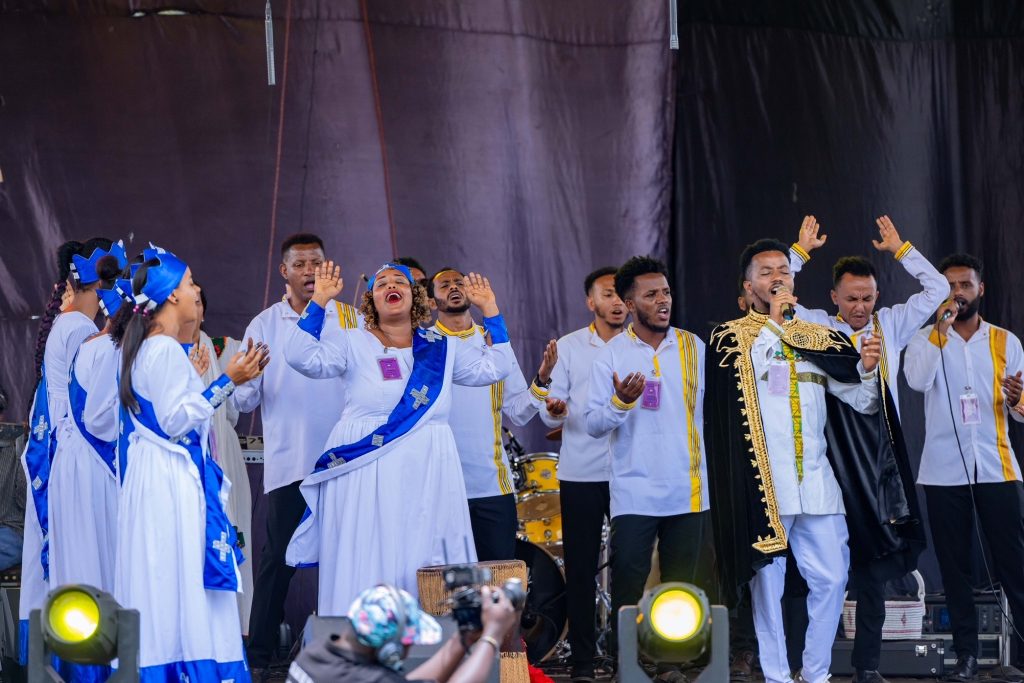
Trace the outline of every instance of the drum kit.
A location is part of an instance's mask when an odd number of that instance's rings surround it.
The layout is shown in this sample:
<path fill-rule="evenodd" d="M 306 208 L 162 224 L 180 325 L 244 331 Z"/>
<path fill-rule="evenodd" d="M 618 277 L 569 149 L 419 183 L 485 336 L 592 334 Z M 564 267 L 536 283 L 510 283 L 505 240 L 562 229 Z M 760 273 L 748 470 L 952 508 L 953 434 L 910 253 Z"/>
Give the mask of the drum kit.
<path fill-rule="evenodd" d="M 534 665 L 544 662 L 564 661 L 568 659 L 566 588 L 564 568 L 560 487 L 557 475 L 558 454 L 549 452 L 527 453 L 509 430 L 505 429 L 506 441 L 505 446 L 516 491 L 519 531 L 516 546 L 516 558 L 526 563 L 528 572 L 527 599 L 521 623 L 522 636 L 526 643 L 529 662 Z M 602 538 L 601 569 L 596 578 L 598 611 L 598 655 L 606 655 L 605 646 L 610 629 L 610 603 L 607 562 L 609 530 L 606 525 Z M 547 437 L 560 438 L 559 429 Z"/>

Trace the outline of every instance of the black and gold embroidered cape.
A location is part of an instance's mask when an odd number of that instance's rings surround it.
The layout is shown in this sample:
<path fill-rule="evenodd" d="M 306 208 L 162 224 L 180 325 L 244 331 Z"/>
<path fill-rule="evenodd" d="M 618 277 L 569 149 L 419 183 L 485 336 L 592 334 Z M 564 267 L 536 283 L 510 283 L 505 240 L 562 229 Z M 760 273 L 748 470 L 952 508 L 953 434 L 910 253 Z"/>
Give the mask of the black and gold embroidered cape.
<path fill-rule="evenodd" d="M 715 328 L 706 352 L 705 439 L 717 562 L 725 601 L 732 605 L 739 586 L 747 582 L 759 567 L 788 550 L 787 536 L 779 515 L 759 406 L 750 350 L 767 317 L 754 313 Z M 872 574 L 891 579 L 913 569 L 925 542 L 914 485 L 896 409 L 884 382 L 878 380 L 884 400 L 876 414 L 866 416 L 827 392 L 826 453 L 842 491 L 850 536 L 851 564 L 872 566 Z M 857 368 L 859 354 L 844 333 L 798 319 L 784 323 L 782 340 L 835 380 L 850 383 L 862 381 Z"/>

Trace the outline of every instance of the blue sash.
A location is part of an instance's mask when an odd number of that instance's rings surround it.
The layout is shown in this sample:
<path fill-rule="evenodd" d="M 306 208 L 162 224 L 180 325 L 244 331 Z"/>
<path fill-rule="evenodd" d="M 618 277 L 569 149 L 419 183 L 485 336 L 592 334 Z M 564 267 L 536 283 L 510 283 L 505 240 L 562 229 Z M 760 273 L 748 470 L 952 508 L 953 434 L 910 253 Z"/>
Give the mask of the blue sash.
<path fill-rule="evenodd" d="M 42 547 L 40 559 L 42 565 L 44 581 L 49 579 L 48 500 L 48 487 L 51 465 L 56 445 L 56 441 L 49 411 L 45 364 L 41 370 L 41 376 L 36 389 L 31 418 L 29 437 L 24 456 L 28 472 L 29 484 L 35 507 L 37 520 L 42 534 Z"/>
<path fill-rule="evenodd" d="M 115 475 L 115 459 L 116 441 L 106 442 L 93 435 L 87 428 L 84 422 L 84 415 L 87 399 L 87 392 L 77 380 L 75 369 L 78 354 L 77 351 L 71 365 L 69 385 L 69 411 L 79 431 L 109 469 L 112 475 Z"/>
<path fill-rule="evenodd" d="M 357 459 L 403 436 L 413 429 L 440 394 L 444 384 L 447 349 L 447 338 L 431 330 L 418 330 L 413 337 L 413 367 L 407 382 L 402 398 L 388 417 L 387 422 L 356 442 L 338 446 L 325 452 L 316 462 L 314 473 L 334 468 Z"/>
<path fill-rule="evenodd" d="M 134 419 L 158 436 L 186 449 L 198 471 L 206 502 L 204 578 L 204 588 L 215 590 L 238 591 L 236 565 L 245 561 L 238 544 L 237 534 L 221 504 L 220 493 L 224 478 L 223 471 L 213 459 L 205 455 L 206 447 L 197 429 L 177 438 L 172 438 L 160 428 L 153 405 L 132 390 L 140 408 L 134 415 Z"/>

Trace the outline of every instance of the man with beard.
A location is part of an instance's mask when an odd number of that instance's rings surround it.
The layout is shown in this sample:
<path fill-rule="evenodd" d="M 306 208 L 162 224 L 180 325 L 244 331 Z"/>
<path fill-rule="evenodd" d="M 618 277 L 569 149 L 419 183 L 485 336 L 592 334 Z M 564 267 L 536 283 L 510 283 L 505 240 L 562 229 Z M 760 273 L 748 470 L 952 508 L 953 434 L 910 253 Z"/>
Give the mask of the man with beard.
<path fill-rule="evenodd" d="M 950 679 L 965 681 L 977 679 L 978 627 L 972 589 L 972 540 L 977 515 L 994 562 L 994 578 L 1002 583 L 1015 622 L 1024 624 L 1024 494 L 1019 466 L 1008 435 L 1008 416 L 1022 423 L 1024 417 L 1014 410 L 1021 402 L 1024 356 L 1019 339 L 1011 332 L 982 320 L 978 310 L 985 290 L 980 260 L 965 253 L 944 258 L 939 267 L 951 286 L 951 301 L 939 308 L 934 325 L 922 329 L 908 345 L 903 370 L 910 388 L 925 393 L 925 440 L 917 483 L 924 487 L 935 550 L 946 595 L 957 662 Z"/>
<path fill-rule="evenodd" d="M 503 444 L 502 413 L 516 426 L 525 425 L 542 407 L 558 414 L 565 411 L 565 402 L 548 398 L 552 370 L 557 360 L 556 342 L 552 339 L 545 349 L 542 362 L 532 382 L 528 386 L 517 361 L 506 379 L 489 386 L 477 387 L 457 385 L 453 386 L 450 424 L 462 465 L 477 556 L 479 561 L 509 560 L 515 558 L 515 542 L 518 523 L 514 488 L 506 452 Z M 452 268 L 444 268 L 430 279 L 428 291 L 438 311 L 434 330 L 463 344 L 486 346 L 491 343 L 483 327 L 475 324 L 471 315 L 464 274 Z"/>
<path fill-rule="evenodd" d="M 657 538 L 661 580 L 696 582 L 704 566 L 703 537 L 709 506 L 703 436 L 703 381 L 705 345 L 696 335 L 669 325 L 672 297 L 665 264 L 650 257 L 636 256 L 627 261 L 615 274 L 614 288 L 634 320 L 624 333 L 613 337 L 597 354 L 592 366 L 586 410 L 586 432 L 593 438 L 610 437 L 611 458 L 610 503 L 611 522 L 611 575 L 612 615 L 617 615 L 620 607 L 638 603 L 651 570 L 652 551 Z M 664 677 L 671 679 L 677 672 L 665 669 Z"/>
<path fill-rule="evenodd" d="M 587 326 L 562 337 L 557 343 L 558 362 L 553 371 L 549 397 L 565 400 L 567 410 L 557 416 L 542 410 L 539 417 L 550 427 L 563 427 L 558 467 L 566 582 L 566 595 L 569 626 L 568 639 L 571 646 L 572 680 L 581 683 L 594 681 L 594 659 L 596 652 L 595 592 L 603 524 L 609 513 L 610 450 L 608 436 L 594 438 L 587 433 L 585 412 L 592 364 L 605 345 L 622 331 L 626 316 L 625 305 L 615 290 L 615 267 L 603 267 L 589 274 L 584 281 L 587 308 L 595 315 L 593 321 Z"/>
<path fill-rule="evenodd" d="M 797 314 L 800 318 L 842 331 L 857 348 L 866 337 L 879 336 L 881 343 L 880 374 L 884 387 L 892 396 L 897 412 L 899 408 L 897 375 L 902 351 L 948 294 L 948 283 L 929 261 L 908 242 L 903 241 L 889 217 L 884 215 L 876 219 L 880 239 L 871 241 L 876 250 L 890 253 L 905 270 L 919 281 L 922 290 L 896 306 L 875 309 L 880 295 L 877 285 L 874 266 L 867 259 L 857 256 L 844 256 L 834 264 L 831 297 L 839 312 L 833 316 L 822 310 L 808 310 L 798 305 Z M 885 585 L 887 580 L 898 578 L 885 562 L 870 562 L 853 568 L 851 584 L 856 591 L 856 627 L 851 662 L 855 670 L 854 683 L 886 683 L 879 671 L 883 622 L 885 618 Z M 810 253 L 825 243 L 827 236 L 819 234 L 819 225 L 814 216 L 806 216 L 801 226 L 798 241 L 790 249 L 790 267 L 794 277 L 810 258 Z M 791 577 L 790 585 L 799 589 L 787 591 L 787 605 L 794 596 L 799 600 L 798 611 L 802 606 L 807 586 L 800 586 L 799 577 Z M 790 641 L 791 662 L 802 643 L 799 638 Z"/>
<path fill-rule="evenodd" d="M 843 333 L 792 317 L 795 304 L 786 244 L 766 238 L 746 247 L 739 262 L 751 308 L 745 317 L 718 326 L 712 334 L 709 350 L 705 409 L 717 558 L 726 601 L 736 603 L 740 587 L 749 580 L 762 669 L 767 683 L 785 683 L 791 680 L 818 683 L 827 680 L 836 628 L 841 612 L 852 547 L 858 560 L 891 554 L 904 558 L 916 558 L 915 545 L 904 539 L 897 524 L 914 518 L 899 471 L 907 467 L 898 421 L 889 421 L 892 402 L 886 393 L 886 411 L 879 411 L 880 395 L 876 369 L 881 352 L 877 336 L 863 340 L 859 354 Z M 790 672 L 781 609 L 787 550 L 792 553 L 811 589 L 807 601 L 809 618 L 801 672 Z"/>
<path fill-rule="evenodd" d="M 250 412 L 261 405 L 264 442 L 264 486 L 267 508 L 267 537 L 255 576 L 248 645 L 248 662 L 257 677 L 269 666 L 278 644 L 279 627 L 284 615 L 284 601 L 295 569 L 285 564 L 285 551 L 306 507 L 298 486 L 324 450 L 326 440 L 345 403 L 343 385 L 337 380 L 316 380 L 305 377 L 286 363 L 274 363 L 257 378 L 238 387 L 230 399 L 240 412 Z M 313 294 L 316 268 L 324 261 L 323 241 L 315 234 L 295 234 L 285 239 L 281 246 L 282 261 L 278 270 L 288 286 L 287 296 L 260 313 L 248 326 L 243 337 L 282 350 L 288 332 L 294 327 Z M 326 309 L 325 334 L 338 334 L 359 324 L 357 311 L 347 304 L 332 302 Z"/>

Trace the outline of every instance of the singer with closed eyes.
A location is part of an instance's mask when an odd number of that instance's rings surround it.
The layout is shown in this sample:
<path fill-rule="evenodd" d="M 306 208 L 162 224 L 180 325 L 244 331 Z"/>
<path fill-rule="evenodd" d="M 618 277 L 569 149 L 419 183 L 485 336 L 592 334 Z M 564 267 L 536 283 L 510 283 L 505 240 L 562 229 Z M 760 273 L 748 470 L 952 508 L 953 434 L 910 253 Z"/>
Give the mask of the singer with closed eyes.
<path fill-rule="evenodd" d="M 859 352 L 844 333 L 799 318 L 786 244 L 765 238 L 748 246 L 740 257 L 740 274 L 751 305 L 746 316 L 716 327 L 711 336 L 706 367 L 705 432 L 717 557 L 725 601 L 735 603 L 741 586 L 749 581 L 761 663 L 767 683 L 822 682 L 828 678 L 836 627 L 841 613 L 850 562 L 889 554 L 910 562 L 916 555 L 904 534 L 913 530 L 901 524 L 915 518 L 898 476 L 879 474 L 901 470 L 907 461 L 890 395 L 881 390 L 877 370 L 882 349 L 876 335 L 863 341 Z M 792 554 L 811 589 L 807 599 L 809 619 L 800 672 L 789 670 L 781 607 L 787 554 Z M 886 511 L 886 523 L 879 522 L 876 504 Z"/>

